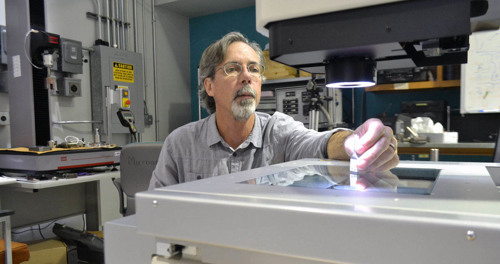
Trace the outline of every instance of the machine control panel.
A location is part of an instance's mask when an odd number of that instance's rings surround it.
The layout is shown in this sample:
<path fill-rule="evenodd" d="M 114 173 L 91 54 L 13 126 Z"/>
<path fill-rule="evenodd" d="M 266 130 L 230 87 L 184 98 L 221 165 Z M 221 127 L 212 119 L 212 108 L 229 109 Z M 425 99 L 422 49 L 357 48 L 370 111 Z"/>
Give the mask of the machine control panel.
<path fill-rule="evenodd" d="M 309 103 L 311 99 L 311 93 L 307 91 L 306 86 L 296 86 L 294 87 L 280 88 L 276 88 L 275 92 L 276 98 L 276 110 L 285 114 L 292 116 L 296 120 L 304 123 L 305 124 L 309 124 Z M 320 122 L 327 122 L 324 116 L 320 115 Z M 324 91 L 319 93 L 326 96 L 326 91 Z"/>
<path fill-rule="evenodd" d="M 298 114 L 299 110 L 299 103 L 297 98 L 288 99 L 286 98 L 282 100 L 283 113 L 290 115 L 294 115 Z"/>
<path fill-rule="evenodd" d="M 116 92 L 117 90 L 118 98 L 117 102 L 119 105 L 120 109 L 127 110 L 129 110 L 131 105 L 130 94 L 128 87 L 124 86 L 117 86 Z"/>

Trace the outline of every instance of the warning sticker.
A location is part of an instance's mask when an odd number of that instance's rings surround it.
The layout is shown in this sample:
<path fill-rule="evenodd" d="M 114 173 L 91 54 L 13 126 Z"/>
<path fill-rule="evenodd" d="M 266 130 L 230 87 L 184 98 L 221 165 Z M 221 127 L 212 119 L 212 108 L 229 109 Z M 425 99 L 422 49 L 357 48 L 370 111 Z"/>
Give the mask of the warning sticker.
<path fill-rule="evenodd" d="M 134 65 L 130 64 L 121 63 L 117 62 L 113 62 L 113 79 L 114 81 L 118 81 L 132 83 L 134 82 Z"/>

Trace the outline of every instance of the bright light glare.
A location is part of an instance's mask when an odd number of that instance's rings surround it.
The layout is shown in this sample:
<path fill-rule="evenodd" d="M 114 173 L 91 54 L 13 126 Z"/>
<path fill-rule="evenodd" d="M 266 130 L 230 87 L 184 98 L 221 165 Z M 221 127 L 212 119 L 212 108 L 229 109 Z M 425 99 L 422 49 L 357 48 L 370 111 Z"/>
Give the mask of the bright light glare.
<path fill-rule="evenodd" d="M 360 191 L 364 191 L 366 190 L 366 186 L 365 186 L 361 184 L 357 183 L 355 186 L 355 190 Z"/>
<path fill-rule="evenodd" d="M 344 82 L 330 83 L 326 85 L 329 88 L 363 88 L 373 86 L 375 85 L 375 82 L 361 81 L 357 82 Z"/>

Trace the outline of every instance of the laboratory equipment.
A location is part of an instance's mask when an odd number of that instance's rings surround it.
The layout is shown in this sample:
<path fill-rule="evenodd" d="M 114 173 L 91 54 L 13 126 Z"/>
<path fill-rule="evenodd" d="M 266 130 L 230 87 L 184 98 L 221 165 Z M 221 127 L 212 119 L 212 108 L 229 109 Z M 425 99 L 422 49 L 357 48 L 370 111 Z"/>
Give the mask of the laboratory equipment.
<path fill-rule="evenodd" d="M 296 120 L 302 122 L 306 125 L 310 125 L 312 118 L 309 112 L 310 111 L 309 106 L 312 96 L 311 90 L 308 89 L 306 84 L 306 86 L 301 86 L 281 88 L 275 88 L 276 104 L 276 110 L 291 116 Z M 322 115 L 318 122 L 323 125 L 329 121 Z M 323 96 L 327 96 L 327 91 L 319 91 L 319 95 Z M 331 106 L 325 103 L 325 108 L 331 110 Z"/>
<path fill-rule="evenodd" d="M 7 27 L 6 32 L 6 43 L 9 49 L 8 53 L 9 71 L 7 82 L 10 112 L 11 142 L 11 147 L 45 146 L 49 140 L 53 139 L 52 127 L 53 123 L 51 112 L 50 95 L 81 96 L 81 81 L 71 75 L 82 73 L 82 44 L 78 41 L 62 38 L 57 34 L 45 30 L 45 13 L 44 1 L 30 1 L 26 0 L 14 1 L 5 1 Z"/>
<path fill-rule="evenodd" d="M 432 101 L 426 100 L 428 101 L 405 101 L 401 102 L 401 109 L 402 113 L 408 116 L 413 117 L 430 117 L 434 123 L 439 122 L 444 126 L 442 127 L 447 127 L 447 115 L 446 111 L 447 103 L 446 101 Z"/>
<path fill-rule="evenodd" d="M 376 83 L 376 70 L 417 67 L 450 64 L 458 64 L 467 62 L 468 38 L 471 32 L 471 16 L 480 16 L 486 12 L 488 2 L 464 0 L 459 1 L 449 0 L 402 1 L 390 0 L 368 1 L 318 1 L 313 5 L 304 6 L 298 1 L 287 2 L 286 6 L 274 1 L 256 0 L 256 13 L 257 31 L 269 38 L 271 59 L 311 73 L 326 73 L 328 85 L 336 83 L 340 87 L 353 88 Z M 355 83 L 362 80 L 366 83 Z"/>
<path fill-rule="evenodd" d="M 166 260 L 174 253 L 181 257 L 175 263 L 212 263 L 217 264 L 238 263 L 470 263 L 480 259 L 482 263 L 497 263 L 500 255 L 496 245 L 500 237 L 500 194 L 486 167 L 492 163 L 411 162 L 403 160 L 395 169 L 385 173 L 364 172 L 359 174 L 357 184 L 363 184 L 363 191 L 350 188 L 349 163 L 345 161 L 299 160 L 162 188 L 136 194 L 136 215 L 131 218 L 109 223 L 105 226 L 106 238 L 118 244 L 105 245 L 107 255 L 106 263 L 119 263 L 112 260 L 142 257 L 151 261 L 151 255 L 163 256 Z M 167 251 L 175 246 L 179 252 Z"/>
<path fill-rule="evenodd" d="M 83 148 L 60 150 L 55 149 L 41 153 L 33 152 L 9 150 L 0 150 L 0 171 L 7 172 L 7 171 L 25 173 L 37 177 L 44 174 L 64 170 L 70 170 L 101 166 L 111 166 L 118 165 L 120 155 L 121 147 L 110 146 L 99 148 Z"/>
<path fill-rule="evenodd" d="M 296 78 L 300 80 L 289 79 L 288 83 L 286 79 L 281 82 L 277 80 L 264 84 L 262 88 L 272 87 L 274 95 L 275 101 L 271 101 L 275 106 L 276 110 L 291 116 L 295 119 L 316 130 L 321 129 L 326 129 L 344 125 L 342 121 L 342 91 L 338 89 L 325 89 L 324 83 L 324 79 Z M 311 109 L 312 99 L 317 107 L 313 112 L 319 117 L 318 119 L 312 118 Z M 319 104 L 324 108 L 327 114 L 320 113 Z M 311 127 L 312 123 L 315 126 Z M 274 113 L 273 110 L 270 114 Z"/>
<path fill-rule="evenodd" d="M 130 133 L 134 134 L 138 132 L 137 131 L 135 124 L 135 118 L 133 114 L 130 110 L 124 110 L 122 109 L 117 112 L 117 116 L 118 115 L 120 121 L 123 126 L 129 128 Z"/>
<path fill-rule="evenodd" d="M 131 113 L 138 118 L 134 118 L 134 127 L 137 132 L 144 132 L 144 124 L 143 83 L 143 75 L 142 55 L 138 53 L 102 46 L 95 46 L 94 51 L 91 55 L 92 87 L 92 120 L 103 120 L 103 123 L 97 123 L 93 124 L 93 128 L 99 128 L 99 131 L 107 137 L 109 143 L 111 135 L 115 133 L 130 133 L 129 126 L 124 126 L 118 113 L 127 110 L 127 116 L 131 116 Z"/>

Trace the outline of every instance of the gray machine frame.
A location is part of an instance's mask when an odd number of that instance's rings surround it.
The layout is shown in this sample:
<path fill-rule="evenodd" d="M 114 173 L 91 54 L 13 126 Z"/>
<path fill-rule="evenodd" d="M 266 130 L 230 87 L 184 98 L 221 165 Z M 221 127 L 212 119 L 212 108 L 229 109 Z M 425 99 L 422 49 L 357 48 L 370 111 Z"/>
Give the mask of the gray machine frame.
<path fill-rule="evenodd" d="M 108 223 L 106 260 L 113 264 L 113 248 L 131 252 L 144 259 L 150 259 L 154 255 L 164 256 L 168 263 L 350 263 L 472 263 L 478 261 L 482 263 L 498 263 L 500 256 L 498 245 L 500 238 L 500 193 L 487 171 L 487 166 L 500 166 L 493 163 L 421 162 L 402 161 L 398 168 L 429 168 L 441 170 L 430 195 L 408 194 L 385 192 L 365 192 L 329 189 L 318 189 L 242 184 L 241 182 L 307 165 L 335 165 L 348 166 L 348 162 L 319 160 L 300 160 L 167 187 L 136 194 L 137 214 L 131 218 L 125 218 L 115 223 Z M 125 234 L 132 234 L 141 243 L 134 246 L 133 242 L 113 246 L 113 242 L 123 241 Z M 182 258 L 171 258 L 173 245 L 183 245 Z"/>

